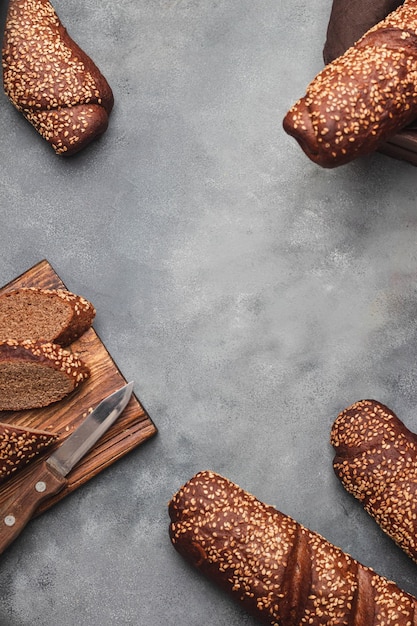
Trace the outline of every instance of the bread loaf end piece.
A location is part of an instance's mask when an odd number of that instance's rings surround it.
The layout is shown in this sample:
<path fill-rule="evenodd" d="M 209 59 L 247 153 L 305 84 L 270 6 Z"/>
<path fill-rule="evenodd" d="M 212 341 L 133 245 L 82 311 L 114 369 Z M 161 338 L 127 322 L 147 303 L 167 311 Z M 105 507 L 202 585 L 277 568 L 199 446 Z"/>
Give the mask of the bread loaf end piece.
<path fill-rule="evenodd" d="M 295 626 L 303 623 L 312 626 L 344 626 L 351 623 L 357 626 L 376 626 L 381 624 L 405 626 L 415 623 L 416 600 L 392 583 L 356 561 L 316 533 L 310 531 L 291 518 L 268 506 L 227 479 L 213 472 L 205 471 L 197 474 L 176 493 L 169 504 L 171 541 L 178 552 L 195 567 L 225 590 L 248 611 L 263 623 L 275 626 Z"/>
<path fill-rule="evenodd" d="M 20 427 L 12 424 L 0 423 L 0 484 L 2 484 L 14 476 L 21 469 L 47 450 L 57 441 L 57 435 L 43 430 Z"/>
<path fill-rule="evenodd" d="M 0 410 L 13 411 L 43 407 L 62 399 L 73 391 L 84 381 L 89 377 L 90 373 L 86 364 L 72 353 L 55 344 L 26 340 L 21 342 L 11 340 L 0 344 Z"/>
<path fill-rule="evenodd" d="M 109 116 L 114 104 L 112 89 L 103 75 L 93 61 L 69 36 L 49 0 L 10 0 L 6 20 L 2 53 L 4 90 L 14 106 L 18 109 L 59 155 L 70 156 L 80 151 L 107 129 Z"/>
<path fill-rule="evenodd" d="M 389 408 L 374 400 L 367 399 L 354 403 L 339 414 L 332 427 L 330 440 L 336 452 L 333 462 L 335 473 L 347 491 L 360 501 L 365 509 L 376 521 L 385 533 L 393 539 L 413 560 L 417 561 L 417 436 L 409 430 Z"/>
<path fill-rule="evenodd" d="M 65 346 L 69 345 L 89 329 L 93 322 L 96 312 L 94 306 L 87 299 L 63 289 L 51 290 L 35 288 L 21 288 L 0 294 L 0 343 L 10 339 L 19 340 L 31 339 L 40 340 Z"/>
<path fill-rule="evenodd" d="M 407 0 L 399 8 L 370 30 L 341 56 L 325 67 L 307 87 L 306 94 L 291 107 L 283 121 L 284 130 L 296 139 L 307 156 L 320 166 L 330 168 L 346 164 L 354 159 L 374 152 L 387 140 L 417 117 L 417 0 Z"/>

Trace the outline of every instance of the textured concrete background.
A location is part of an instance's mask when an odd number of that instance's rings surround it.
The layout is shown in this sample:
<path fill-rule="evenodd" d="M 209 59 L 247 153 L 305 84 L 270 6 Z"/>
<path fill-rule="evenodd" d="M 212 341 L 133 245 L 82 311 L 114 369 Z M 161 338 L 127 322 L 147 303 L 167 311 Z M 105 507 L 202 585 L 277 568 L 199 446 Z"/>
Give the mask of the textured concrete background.
<path fill-rule="evenodd" d="M 99 312 L 94 326 L 127 379 L 135 380 L 135 391 L 159 429 L 160 433 L 29 525 L 0 561 L 0 626 L 89 626 L 126 625 L 243 626 L 257 623 L 181 561 L 168 540 L 167 502 L 180 485 L 201 469 L 214 469 L 321 534 L 412 593 L 417 594 L 416 566 L 395 546 L 338 483 L 331 467 L 330 428 L 339 410 L 364 397 L 376 398 L 390 406 L 411 429 L 417 430 L 416 289 L 416 168 L 378 154 L 330 172 L 311 164 L 280 126 L 284 114 L 322 65 L 321 53 L 331 5 L 330 0 L 279 2 L 272 0 L 55 0 L 54 6 L 73 38 L 94 58 L 114 89 L 116 103 L 109 130 L 101 140 L 71 160 L 61 160 L 0 94 L 0 285 L 5 283 L 46 257 L 70 289 L 91 299 Z M 7 1 L 0 8 L 3 26 Z"/>

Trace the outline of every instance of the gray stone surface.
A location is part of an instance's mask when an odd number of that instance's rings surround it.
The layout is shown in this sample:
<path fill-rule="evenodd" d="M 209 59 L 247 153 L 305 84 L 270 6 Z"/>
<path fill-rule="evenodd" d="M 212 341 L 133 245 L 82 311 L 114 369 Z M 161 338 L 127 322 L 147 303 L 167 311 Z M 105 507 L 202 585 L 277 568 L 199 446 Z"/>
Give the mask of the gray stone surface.
<path fill-rule="evenodd" d="M 200 469 L 214 469 L 321 534 L 408 591 L 417 594 L 416 566 L 387 538 L 333 476 L 329 431 L 338 412 L 356 400 L 369 396 L 388 404 L 411 429 L 417 429 L 416 395 L 416 229 L 416 168 L 378 154 L 330 172 L 311 164 L 281 127 L 282 116 L 322 65 L 321 55 L 331 0 L 279 2 L 271 0 L 89 0 L 55 0 L 54 5 L 71 35 L 96 61 L 114 89 L 116 103 L 109 130 L 101 140 L 71 160 L 60 159 L 0 94 L 0 285 L 5 283 L 46 257 L 69 287 L 91 299 L 97 307 L 96 329 L 159 429 L 159 434 L 33 522 L 2 557 L 0 565 L 0 626 L 93 626 L 120 625 L 248 626 L 257 623 L 188 567 L 169 545 L 167 502 L 176 489 Z M 2 26 L 7 3 L 1 5 Z"/>

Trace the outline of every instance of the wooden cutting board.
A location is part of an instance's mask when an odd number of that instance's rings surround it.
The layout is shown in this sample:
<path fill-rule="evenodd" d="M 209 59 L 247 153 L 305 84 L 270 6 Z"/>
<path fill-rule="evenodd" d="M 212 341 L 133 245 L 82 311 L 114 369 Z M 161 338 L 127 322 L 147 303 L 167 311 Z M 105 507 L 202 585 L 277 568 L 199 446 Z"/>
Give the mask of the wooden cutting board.
<path fill-rule="evenodd" d="M 46 408 L 20 411 L 0 411 L 0 421 L 25 427 L 38 428 L 58 434 L 56 447 L 66 439 L 86 416 L 102 399 L 128 382 L 123 376 L 94 329 L 91 328 L 68 348 L 80 357 L 90 367 L 91 377 L 65 399 Z M 67 487 L 57 495 L 41 505 L 35 514 L 38 515 L 76 489 L 133 449 L 157 433 L 157 429 L 135 395 L 133 395 L 128 405 L 116 422 L 69 474 Z M 45 259 L 0 289 L 1 293 L 20 287 L 37 287 L 50 289 L 67 288 L 49 263 Z M 37 461 L 29 465 L 0 488 L 0 506 L 17 492 L 22 482 L 44 458 L 40 456 Z M 48 455 L 55 449 L 50 448 Z M 97 310 L 97 317 L 101 314 Z"/>

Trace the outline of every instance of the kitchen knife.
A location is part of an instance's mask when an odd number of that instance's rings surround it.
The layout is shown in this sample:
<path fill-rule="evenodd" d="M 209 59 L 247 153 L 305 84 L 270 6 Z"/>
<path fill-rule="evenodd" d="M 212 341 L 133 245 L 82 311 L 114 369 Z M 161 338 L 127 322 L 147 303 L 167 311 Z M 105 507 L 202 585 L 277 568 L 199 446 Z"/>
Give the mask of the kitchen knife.
<path fill-rule="evenodd" d="M 64 488 L 67 483 L 66 476 L 78 462 L 117 419 L 128 403 L 133 391 L 132 381 L 104 399 L 100 403 L 54 453 L 34 470 L 23 483 L 18 493 L 11 497 L 0 509 L 0 552 L 1 554 L 20 533 L 26 525 L 41 502 L 56 494 Z"/>

